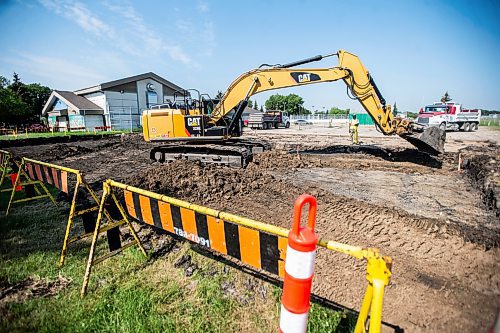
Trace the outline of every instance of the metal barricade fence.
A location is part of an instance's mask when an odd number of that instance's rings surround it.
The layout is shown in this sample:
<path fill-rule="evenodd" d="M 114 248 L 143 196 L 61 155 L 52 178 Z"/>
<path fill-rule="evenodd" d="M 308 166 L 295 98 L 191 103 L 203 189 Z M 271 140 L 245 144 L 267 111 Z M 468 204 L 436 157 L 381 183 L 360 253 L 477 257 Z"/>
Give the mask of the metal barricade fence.
<path fill-rule="evenodd" d="M 93 220 L 90 227 L 86 225 L 84 220 L 84 233 L 70 238 L 71 230 L 74 220 L 76 217 L 85 215 L 99 210 L 99 199 L 92 189 L 85 180 L 82 172 L 78 170 L 40 161 L 27 158 L 22 158 L 20 163 L 17 164 L 19 169 L 12 190 L 6 213 L 8 215 L 13 204 L 45 198 L 50 198 L 54 205 L 57 206 L 56 200 L 46 186 L 52 186 L 64 193 L 71 196 L 70 208 L 61 253 L 59 264 L 61 267 L 65 264 L 66 255 L 69 244 L 88 237 L 92 236 L 94 231 Z M 143 247 L 136 235 L 135 231 L 128 221 L 116 221 L 103 228 L 102 232 L 107 232 L 110 251 L 115 254 L 132 245 L 137 244 L 145 254 Z M 122 247 L 120 240 L 116 240 L 116 236 L 119 235 L 119 226 L 126 224 L 135 238 L 134 241 Z M 90 197 L 91 201 L 95 202 L 86 207 L 77 208 L 77 197 L 80 189 L 84 190 Z M 24 187 L 28 185 L 33 185 L 36 195 L 16 199 L 16 194 L 18 186 Z M 103 208 L 103 214 L 111 221 L 113 221 L 108 211 Z M 69 179 L 72 174 L 76 179 Z M 110 237 L 113 237 L 114 241 L 110 242 Z"/>
<path fill-rule="evenodd" d="M 187 202 L 141 189 L 108 179 L 103 184 L 103 192 L 100 202 L 99 210 L 81 292 L 82 297 L 86 293 L 93 265 L 103 261 L 107 257 L 94 259 L 94 253 L 103 218 L 103 212 L 109 196 L 117 206 L 122 218 L 129 223 L 129 216 L 141 223 L 147 224 L 184 238 L 219 253 L 233 258 L 257 270 L 261 270 L 281 277 L 285 275 L 285 263 L 289 230 L 261 222 Z M 367 285 L 355 331 L 357 333 L 364 332 L 369 317 L 369 332 L 380 332 L 382 320 L 382 304 L 385 287 L 390 283 L 392 259 L 381 255 L 377 249 L 357 247 L 319 238 L 317 245 L 331 251 L 340 252 L 367 262 L 366 275 Z M 123 197 L 123 202 L 118 201 L 116 194 L 118 190 Z"/>

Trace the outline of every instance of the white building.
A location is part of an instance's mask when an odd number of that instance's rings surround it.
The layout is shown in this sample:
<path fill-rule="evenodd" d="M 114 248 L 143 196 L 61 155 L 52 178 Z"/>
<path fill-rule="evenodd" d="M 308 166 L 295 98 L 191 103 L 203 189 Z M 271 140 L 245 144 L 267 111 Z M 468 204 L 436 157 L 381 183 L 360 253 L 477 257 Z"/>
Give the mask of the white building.
<path fill-rule="evenodd" d="M 117 130 L 129 130 L 140 127 L 140 116 L 143 110 L 155 105 L 164 103 L 167 99 L 174 100 L 174 95 L 181 96 L 185 93 L 184 89 L 151 72 L 139 75 L 104 83 L 72 92 L 54 90 L 43 108 L 42 115 L 48 118 L 49 126 L 63 130 L 74 130 L 102 128 Z"/>

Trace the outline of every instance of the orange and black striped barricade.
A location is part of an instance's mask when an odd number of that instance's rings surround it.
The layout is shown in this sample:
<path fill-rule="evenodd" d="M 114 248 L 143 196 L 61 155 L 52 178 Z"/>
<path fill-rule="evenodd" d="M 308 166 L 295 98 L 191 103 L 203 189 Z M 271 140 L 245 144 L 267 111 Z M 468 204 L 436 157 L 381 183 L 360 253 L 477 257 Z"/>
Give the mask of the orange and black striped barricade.
<path fill-rule="evenodd" d="M 284 277 L 284 257 L 286 249 L 286 229 L 281 228 L 212 209 L 126 185 L 112 180 L 107 180 L 103 185 L 103 196 L 101 200 L 100 212 L 103 207 L 107 197 L 111 196 L 125 220 L 129 216 L 140 222 L 156 227 L 189 240 L 217 252 L 234 258 L 256 269 L 260 269 L 278 276 Z M 90 252 L 82 288 L 82 296 L 86 293 L 92 266 L 103 260 L 93 258 L 98 232 L 103 214 L 98 213 L 96 228 Z M 126 209 L 115 195 L 116 190 L 122 191 Z"/>
<path fill-rule="evenodd" d="M 27 172 L 25 158 L 21 159 L 21 162 L 13 158 L 11 160 L 11 169 L 14 168 L 18 170 L 13 170 L 15 175 L 14 181 L 11 189 L 10 187 L 11 194 L 5 215 L 7 216 L 11 210 L 12 204 L 17 203 L 30 201 L 44 198 L 48 198 L 57 206 L 55 199 L 45 185 L 42 177 L 31 177 Z M 25 189 L 30 185 L 33 186 L 35 193 L 26 193 Z M 38 168 L 36 173 L 40 175 L 46 171 Z M 24 197 L 16 198 L 16 193 L 25 194 Z M 33 169 L 30 170 L 34 173 Z"/>
<path fill-rule="evenodd" d="M 14 185 L 39 184 L 45 192 L 41 195 L 37 189 L 38 195 L 20 199 L 15 199 L 15 195 L 16 191 L 12 190 L 11 199 L 10 199 L 6 214 L 8 214 L 12 204 L 20 202 L 49 197 L 56 206 L 56 202 L 46 186 L 53 186 L 71 197 L 70 209 L 64 237 L 59 265 L 62 267 L 65 262 L 68 246 L 72 243 L 93 235 L 94 226 L 88 227 L 92 230 L 87 231 L 86 225 L 84 220 L 84 233 L 70 238 L 72 226 L 75 218 L 80 216 L 83 219 L 90 213 L 98 211 L 99 207 L 99 199 L 95 193 L 87 183 L 84 178 L 83 173 L 79 170 L 53 164 L 27 158 L 23 158 L 20 163 L 18 176 Z M 121 247 L 119 236 L 119 227 L 126 222 L 122 222 L 106 227 L 105 231 L 115 239 L 114 245 L 108 240 L 111 252 L 116 246 Z M 77 197 L 80 189 L 89 195 L 92 203 L 86 207 L 77 208 Z M 105 209 L 103 214 L 111 220 L 109 212 Z M 96 217 L 91 217 L 93 223 Z"/>
<path fill-rule="evenodd" d="M 124 220 L 129 221 L 129 216 L 142 223 L 170 232 L 221 254 L 229 256 L 257 270 L 261 270 L 284 279 L 289 230 L 261 222 L 187 202 L 134 187 L 108 179 L 103 184 L 103 192 L 81 292 L 82 297 L 86 293 L 93 265 L 108 257 L 93 259 L 107 198 L 111 196 Z M 370 316 L 369 333 L 380 332 L 384 289 L 390 281 L 392 260 L 388 257 L 382 257 L 377 249 L 366 249 L 319 238 L 317 246 L 329 250 L 346 254 L 367 262 L 366 276 L 368 284 L 358 319 L 355 331 L 357 333 L 365 332 L 368 316 Z M 124 208 L 121 201 L 116 198 L 118 193 L 123 195 Z M 303 295 L 293 295 L 290 297 L 303 297 Z"/>
<path fill-rule="evenodd" d="M 9 188 L 2 189 L 3 182 L 9 173 L 13 171 L 10 166 L 10 163 L 12 163 L 12 156 L 10 152 L 4 150 L 0 150 L 0 169 L 1 173 L 0 180 L 0 192 L 10 191 L 11 190 L 10 186 Z"/>

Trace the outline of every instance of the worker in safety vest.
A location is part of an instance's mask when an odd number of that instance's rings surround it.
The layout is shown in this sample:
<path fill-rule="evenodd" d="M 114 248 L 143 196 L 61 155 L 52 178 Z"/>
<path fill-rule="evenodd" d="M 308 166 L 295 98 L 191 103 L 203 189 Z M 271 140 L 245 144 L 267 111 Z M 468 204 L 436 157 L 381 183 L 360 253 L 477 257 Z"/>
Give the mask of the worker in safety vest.
<path fill-rule="evenodd" d="M 352 119 L 349 124 L 349 132 L 351 136 L 352 143 L 354 144 L 358 144 L 358 134 L 359 120 L 357 120 L 357 118 L 355 114 L 354 114 Z"/>

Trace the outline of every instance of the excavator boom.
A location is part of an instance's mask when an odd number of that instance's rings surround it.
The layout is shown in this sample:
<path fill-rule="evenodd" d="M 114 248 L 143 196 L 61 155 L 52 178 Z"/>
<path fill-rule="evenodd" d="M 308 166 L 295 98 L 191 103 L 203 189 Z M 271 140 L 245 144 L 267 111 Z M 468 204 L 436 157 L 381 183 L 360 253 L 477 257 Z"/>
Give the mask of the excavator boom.
<path fill-rule="evenodd" d="M 391 106 L 387 105 L 375 82 L 357 56 L 340 49 L 337 53 L 325 56 L 318 56 L 284 65 L 280 65 L 269 68 L 259 68 L 245 73 L 233 81 L 211 115 L 211 122 L 215 124 L 222 118 L 237 107 L 242 101 L 247 100 L 251 96 L 264 91 L 304 85 L 342 80 L 347 86 L 349 97 L 359 101 L 367 113 L 371 116 L 379 130 L 386 135 L 392 135 L 397 134 L 421 150 L 434 155 L 442 153 L 444 149 L 445 134 L 441 130 L 431 129 L 426 130 L 422 127 L 405 119 L 395 118 L 392 113 Z M 327 68 L 308 68 L 292 69 L 292 67 L 319 60 L 332 55 L 338 56 L 339 61 L 338 66 Z"/>
<path fill-rule="evenodd" d="M 341 80 L 346 84 L 349 97 L 358 101 L 374 121 L 377 129 L 385 135 L 398 135 L 408 141 L 419 149 L 434 155 L 444 152 L 445 131 L 434 128 L 427 129 L 409 120 L 393 116 L 390 105 L 387 105 L 373 78 L 366 69 L 357 56 L 342 50 L 335 53 L 323 56 L 318 56 L 282 65 L 269 66 L 265 65 L 245 73 L 232 82 L 225 93 L 212 110 L 207 108 L 206 101 L 202 99 L 191 105 L 185 101 L 182 106 L 174 102 L 162 108 L 144 111 L 142 116 L 145 141 L 195 142 L 204 144 L 208 142 L 226 145 L 214 147 L 206 145 L 195 149 L 185 145 L 154 148 L 151 154 L 152 159 L 160 161 L 177 158 L 192 157 L 193 150 L 204 151 L 200 159 L 209 163 L 221 163 L 228 164 L 223 153 L 231 151 L 232 160 L 252 155 L 245 153 L 249 150 L 264 149 L 261 145 L 240 141 L 237 149 L 235 143 L 231 149 L 227 144 L 231 138 L 242 136 L 241 117 L 250 97 L 261 92 L 278 89 Z M 333 56 L 338 56 L 338 66 L 326 68 L 295 68 L 297 66 L 321 60 Z"/>

